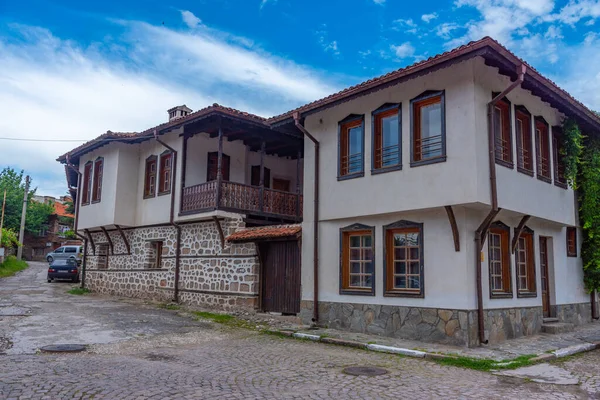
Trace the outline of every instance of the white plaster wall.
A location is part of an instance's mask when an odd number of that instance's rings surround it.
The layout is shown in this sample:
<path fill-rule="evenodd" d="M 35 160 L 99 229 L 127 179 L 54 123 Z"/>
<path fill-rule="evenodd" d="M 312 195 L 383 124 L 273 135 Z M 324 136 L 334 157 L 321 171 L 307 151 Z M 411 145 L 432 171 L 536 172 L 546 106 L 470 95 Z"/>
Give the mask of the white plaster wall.
<path fill-rule="evenodd" d="M 207 177 L 208 153 L 218 151 L 218 138 L 211 138 L 206 134 L 199 134 L 190 138 L 187 144 L 186 177 L 186 186 L 192 186 L 206 182 Z M 223 144 L 223 153 L 230 157 L 230 181 L 242 183 L 246 182 L 247 149 L 242 141 L 236 141 L 230 142 L 224 139 Z"/>
<path fill-rule="evenodd" d="M 513 169 L 496 164 L 499 207 L 568 225 L 577 225 L 575 198 L 574 192 L 570 188 L 566 190 L 517 171 L 516 167 L 517 163 L 516 134 L 514 115 L 514 105 L 524 105 L 533 116 L 543 116 L 551 127 L 555 125 L 561 125 L 563 115 L 527 91 L 517 88 L 506 96 L 511 101 L 512 113 L 512 149 L 514 165 Z M 499 75 L 497 69 L 485 66 L 482 59 L 477 59 L 474 68 L 475 92 L 475 107 L 476 125 L 478 130 L 477 151 L 478 156 L 477 160 L 479 195 L 477 200 L 483 203 L 490 204 L 490 191 L 488 157 L 487 126 L 487 104 L 492 98 L 492 92 L 501 92 L 511 84 L 509 78 Z M 534 154 L 534 168 L 536 167 L 534 134 L 532 139 Z M 552 159 L 552 174 L 554 174 L 553 163 Z M 550 150 L 551 159 L 554 151 Z M 534 122 L 532 117 L 532 133 Z"/>
<path fill-rule="evenodd" d="M 296 159 L 282 158 L 272 155 L 265 155 L 264 160 L 264 167 L 271 169 L 271 178 L 270 187 L 273 187 L 272 182 L 274 178 L 285 179 L 290 181 L 290 191 L 296 193 L 297 161 Z M 251 166 L 256 165 L 260 165 L 260 153 L 258 152 L 248 151 L 248 164 L 246 172 L 245 183 L 250 184 L 251 182 Z M 301 159 L 300 170 L 300 190 L 302 193 L 302 176 L 303 170 L 302 161 Z"/>
<path fill-rule="evenodd" d="M 138 177 L 140 165 L 138 145 L 134 145 L 119 143 L 115 145 L 119 148 L 118 159 L 118 168 L 116 181 L 115 206 L 115 212 L 114 219 L 116 224 L 123 226 L 134 226 L 137 212 L 138 203 L 138 186 L 139 184 Z"/>

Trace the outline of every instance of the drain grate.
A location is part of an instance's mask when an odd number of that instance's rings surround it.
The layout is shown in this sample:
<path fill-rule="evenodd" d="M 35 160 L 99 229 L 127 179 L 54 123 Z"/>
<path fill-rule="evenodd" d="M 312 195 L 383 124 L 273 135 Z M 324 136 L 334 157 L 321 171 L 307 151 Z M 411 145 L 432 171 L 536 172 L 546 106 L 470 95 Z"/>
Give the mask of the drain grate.
<path fill-rule="evenodd" d="M 350 367 L 344 368 L 342 372 L 349 375 L 358 376 L 378 376 L 383 375 L 389 372 L 385 369 L 377 367 L 363 366 L 354 366 Z"/>
<path fill-rule="evenodd" d="M 43 352 L 53 353 L 66 352 L 81 352 L 85 350 L 87 348 L 83 345 L 73 344 L 60 344 L 56 345 L 50 345 L 42 347 L 39 349 Z"/>

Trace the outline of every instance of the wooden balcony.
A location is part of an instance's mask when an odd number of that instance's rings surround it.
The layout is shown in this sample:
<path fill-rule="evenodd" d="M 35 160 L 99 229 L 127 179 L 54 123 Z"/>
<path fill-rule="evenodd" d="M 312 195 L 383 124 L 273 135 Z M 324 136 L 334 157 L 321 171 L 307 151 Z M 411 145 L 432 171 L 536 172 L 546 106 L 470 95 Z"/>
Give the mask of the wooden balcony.
<path fill-rule="evenodd" d="M 186 215 L 209 211 L 216 209 L 247 214 L 278 218 L 293 221 L 302 221 L 302 194 L 292 193 L 232 182 L 222 181 L 220 185 L 215 180 L 197 185 L 184 188 L 182 193 L 181 214 Z"/>

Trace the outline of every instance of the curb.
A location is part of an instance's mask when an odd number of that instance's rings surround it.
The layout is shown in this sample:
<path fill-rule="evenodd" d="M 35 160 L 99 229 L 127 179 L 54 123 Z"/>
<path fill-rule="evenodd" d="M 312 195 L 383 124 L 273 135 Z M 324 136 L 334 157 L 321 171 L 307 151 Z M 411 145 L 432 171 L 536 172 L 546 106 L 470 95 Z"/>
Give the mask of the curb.
<path fill-rule="evenodd" d="M 599 347 L 593 343 L 585 343 L 583 344 L 571 346 L 557 350 L 552 353 L 556 358 L 560 358 L 565 357 L 576 354 L 589 351 L 594 350 Z"/>

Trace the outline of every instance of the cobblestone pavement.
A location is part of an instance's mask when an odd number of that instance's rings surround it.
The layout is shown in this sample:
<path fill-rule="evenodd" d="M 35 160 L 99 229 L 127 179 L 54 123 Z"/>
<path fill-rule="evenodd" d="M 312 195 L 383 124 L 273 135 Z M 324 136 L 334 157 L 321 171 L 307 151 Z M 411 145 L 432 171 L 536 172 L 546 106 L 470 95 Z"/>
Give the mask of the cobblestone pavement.
<path fill-rule="evenodd" d="M 152 327 L 164 320 L 171 330 L 155 328 L 146 330 L 144 335 L 130 335 L 132 320 L 140 317 L 128 311 L 132 304 L 102 297 L 90 296 L 83 299 L 63 320 L 74 337 L 78 337 L 77 321 L 88 323 L 88 311 L 95 310 L 103 330 L 115 331 L 111 341 L 103 336 L 84 353 L 59 355 L 35 354 L 26 351 L 0 355 L 0 399 L 169 399 L 377 399 L 393 398 L 428 399 L 433 398 L 456 399 L 555 399 L 588 398 L 598 393 L 600 352 L 594 352 L 562 362 L 562 366 L 583 379 L 583 385 L 563 386 L 539 384 L 520 379 L 499 377 L 487 373 L 442 366 L 431 361 L 401 357 L 266 335 L 247 330 L 228 328 L 217 325 L 192 323 L 174 311 L 139 309 Z M 11 307 L 20 307 L 27 304 L 18 286 L 20 280 L 26 279 L 30 288 L 35 281 L 40 286 L 39 272 L 28 271 L 8 281 L 0 281 L 0 305 L 11 303 Z M 5 334 L 10 335 L 13 325 L 19 335 L 31 334 L 23 324 L 29 327 L 37 341 L 41 340 L 38 332 L 49 322 L 37 314 L 45 309 L 32 308 L 31 317 L 9 317 L 10 323 L 0 317 Z M 354 365 L 376 366 L 388 369 L 388 374 L 374 377 L 344 375 L 342 368 Z M 72 296 L 63 296 L 58 290 L 52 303 L 58 308 L 68 306 L 62 302 L 74 302 Z M 105 310 L 121 310 L 111 318 Z M 67 332 L 63 342 L 71 342 Z M 14 318 L 22 318 L 16 326 Z"/>

